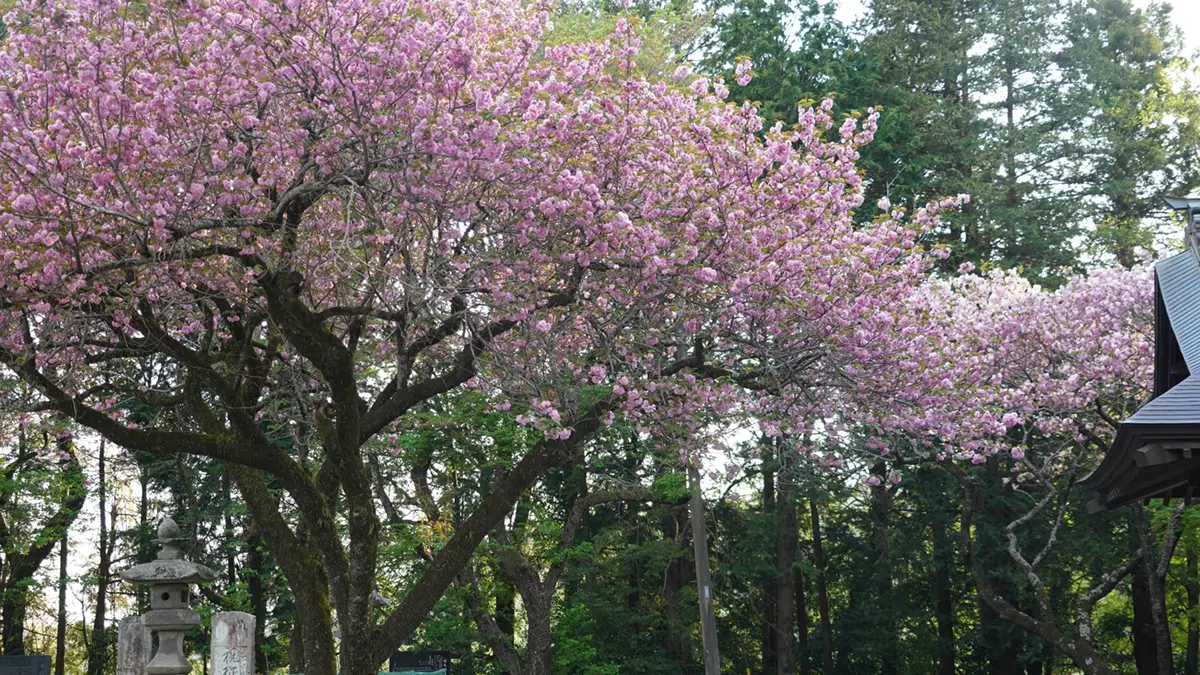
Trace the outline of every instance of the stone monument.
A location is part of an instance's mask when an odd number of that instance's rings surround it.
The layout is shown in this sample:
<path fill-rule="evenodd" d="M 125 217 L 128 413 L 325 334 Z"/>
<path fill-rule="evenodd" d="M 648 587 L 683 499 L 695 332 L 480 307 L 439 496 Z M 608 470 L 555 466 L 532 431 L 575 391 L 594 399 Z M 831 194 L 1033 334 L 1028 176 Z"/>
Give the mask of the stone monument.
<path fill-rule="evenodd" d="M 255 675 L 255 615 L 243 612 L 231 611 L 216 613 L 212 618 L 211 647 L 211 675 Z"/>
<path fill-rule="evenodd" d="M 212 569 L 181 558 L 180 544 L 184 539 L 177 524 L 169 517 L 165 517 L 158 528 L 158 542 L 161 547 L 156 560 L 138 565 L 121 572 L 122 579 L 131 583 L 150 586 L 151 610 L 141 617 L 145 627 L 158 635 L 158 646 L 149 662 L 144 667 L 144 675 L 188 675 L 193 669 L 183 650 L 184 631 L 200 622 L 199 616 L 191 608 L 190 584 L 211 582 L 218 576 Z"/>
<path fill-rule="evenodd" d="M 152 640 L 150 631 L 145 625 L 143 616 L 131 616 L 123 618 L 119 623 L 118 630 L 117 657 L 117 675 L 143 675 L 145 666 L 150 659 L 152 650 Z"/>

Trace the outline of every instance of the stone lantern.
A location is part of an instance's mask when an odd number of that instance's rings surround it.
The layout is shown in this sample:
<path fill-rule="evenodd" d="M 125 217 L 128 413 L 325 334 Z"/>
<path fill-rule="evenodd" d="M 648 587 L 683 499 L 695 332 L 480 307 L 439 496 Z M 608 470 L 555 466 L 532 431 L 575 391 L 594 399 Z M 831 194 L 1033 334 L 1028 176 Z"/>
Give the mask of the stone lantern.
<path fill-rule="evenodd" d="M 158 635 L 158 645 L 150 661 L 144 668 L 146 675 L 186 675 L 192 671 L 192 667 L 183 650 L 184 631 L 200 622 L 199 616 L 191 608 L 190 584 L 211 582 L 217 578 L 216 572 L 207 567 L 181 558 L 180 543 L 183 539 L 179 526 L 168 516 L 159 524 L 157 541 L 161 547 L 156 560 L 135 566 L 121 572 L 120 576 L 125 582 L 150 586 L 151 610 L 143 616 L 145 627 Z"/>

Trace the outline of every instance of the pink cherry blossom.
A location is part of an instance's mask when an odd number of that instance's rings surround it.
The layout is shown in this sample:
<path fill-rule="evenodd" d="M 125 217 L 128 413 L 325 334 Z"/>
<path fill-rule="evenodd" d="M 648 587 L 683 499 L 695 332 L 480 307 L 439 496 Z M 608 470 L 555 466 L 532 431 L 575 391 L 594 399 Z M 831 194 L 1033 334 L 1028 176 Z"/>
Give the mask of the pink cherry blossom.
<path fill-rule="evenodd" d="M 753 75 L 751 62 L 747 59 L 739 59 L 735 68 L 735 78 L 738 85 L 744 87 L 748 85 L 752 79 Z"/>
<path fill-rule="evenodd" d="M 879 455 L 898 437 L 913 439 L 928 458 L 958 447 L 965 461 L 991 456 L 1015 423 L 1050 433 L 1079 432 L 1075 411 L 1106 397 L 1137 397 L 1148 370 L 1147 271 L 1100 273 L 1049 294 L 1006 272 L 931 280 L 931 264 L 946 251 L 927 246 L 926 235 L 968 196 L 948 196 L 907 212 L 881 199 L 874 223 L 857 226 L 866 180 L 856 163 L 877 129 L 879 112 L 841 120 L 828 100 L 798 110 L 795 126 L 768 128 L 752 104 L 723 102 L 720 88 L 682 66 L 666 81 L 651 81 L 629 66 L 640 45 L 636 22 L 625 18 L 595 43 L 551 44 L 543 38 L 549 18 L 534 5 L 506 0 L 288 0 L 149 1 L 135 13 L 110 0 L 30 0 L 0 48 L 0 162 L 10 175 L 0 193 L 0 360 L 68 414 L 128 443 L 150 442 L 154 428 L 131 435 L 124 403 L 148 394 L 110 376 L 140 358 L 154 358 L 178 395 L 193 370 L 221 420 L 263 414 L 310 426 L 292 391 L 357 401 L 340 409 L 361 442 L 395 429 L 414 405 L 470 385 L 545 438 L 585 442 L 575 412 L 605 383 L 616 383 L 590 419 L 627 419 L 668 442 L 691 443 L 737 420 L 759 418 L 772 433 L 799 439 L 814 429 L 861 429 L 880 438 Z M 743 86 L 751 65 L 740 60 L 734 75 Z"/>

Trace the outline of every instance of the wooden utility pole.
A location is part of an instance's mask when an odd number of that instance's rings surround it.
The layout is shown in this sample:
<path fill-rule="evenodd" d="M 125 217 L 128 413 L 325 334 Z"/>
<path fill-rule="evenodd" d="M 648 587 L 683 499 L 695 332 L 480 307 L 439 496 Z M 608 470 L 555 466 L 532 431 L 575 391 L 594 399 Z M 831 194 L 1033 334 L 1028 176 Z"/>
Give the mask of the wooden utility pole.
<path fill-rule="evenodd" d="M 779 574 L 776 588 L 777 596 L 777 618 L 775 623 L 777 634 L 777 675 L 796 675 L 796 653 L 794 633 L 796 611 L 793 569 L 799 535 L 794 504 L 791 497 L 793 477 L 783 470 L 786 465 L 786 453 L 792 451 L 776 441 L 774 450 L 778 461 L 779 471 L 777 495 L 776 546 L 776 568 Z"/>
<path fill-rule="evenodd" d="M 720 675 L 720 664 L 707 543 L 703 501 L 702 501 L 699 470 L 693 465 L 689 465 L 689 479 L 691 491 L 690 514 L 695 555 L 701 625 L 705 667 L 705 675 Z"/>

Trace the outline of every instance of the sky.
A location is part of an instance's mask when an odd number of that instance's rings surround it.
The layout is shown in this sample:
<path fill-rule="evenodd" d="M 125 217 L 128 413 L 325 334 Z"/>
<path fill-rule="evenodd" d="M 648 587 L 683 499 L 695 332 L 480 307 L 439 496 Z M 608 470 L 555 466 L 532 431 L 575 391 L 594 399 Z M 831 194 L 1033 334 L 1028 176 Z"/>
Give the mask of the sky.
<path fill-rule="evenodd" d="M 1174 22 L 1184 31 L 1188 46 L 1188 51 L 1194 54 L 1200 51 L 1200 0 L 1180 0 L 1173 4 Z"/>

